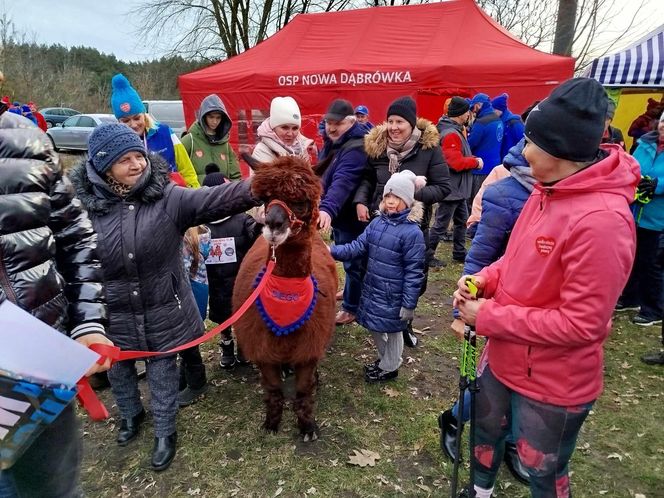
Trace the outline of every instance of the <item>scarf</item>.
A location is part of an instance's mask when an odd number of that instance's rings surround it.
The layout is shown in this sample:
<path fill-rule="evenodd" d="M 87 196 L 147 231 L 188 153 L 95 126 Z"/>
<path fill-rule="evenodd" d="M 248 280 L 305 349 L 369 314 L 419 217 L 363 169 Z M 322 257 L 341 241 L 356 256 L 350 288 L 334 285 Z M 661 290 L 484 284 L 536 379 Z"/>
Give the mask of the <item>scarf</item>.
<path fill-rule="evenodd" d="M 301 158 L 310 163 L 308 152 L 303 146 L 303 137 L 299 134 L 292 145 L 290 146 L 285 145 L 279 138 L 276 133 L 269 125 L 269 117 L 258 127 L 257 131 L 257 135 L 261 141 L 263 143 L 278 156 L 296 156 Z"/>
<path fill-rule="evenodd" d="M 509 169 L 510 175 L 529 192 L 532 192 L 537 181 L 532 175 L 531 167 L 519 166 L 513 166 Z"/>
<path fill-rule="evenodd" d="M 391 175 L 397 172 L 403 159 L 408 155 L 420 139 L 422 132 L 419 128 L 415 127 L 410 137 L 402 143 L 396 143 L 389 139 L 389 133 L 388 137 L 387 153 L 389 161 L 389 171 Z"/>
<path fill-rule="evenodd" d="M 124 199 L 128 196 L 132 188 L 133 187 L 122 183 L 118 181 L 114 178 L 108 173 L 106 177 L 106 181 L 109 186 L 114 193 L 120 197 Z"/>
<path fill-rule="evenodd" d="M 297 330 L 310 319 L 317 301 L 317 282 L 313 275 L 302 278 L 293 278 L 271 275 L 265 287 L 256 301 L 256 305 L 260 315 L 267 327 L 277 336 L 285 336 Z M 258 275 L 254 283 L 254 288 L 257 286 L 264 273 L 264 269 Z"/>

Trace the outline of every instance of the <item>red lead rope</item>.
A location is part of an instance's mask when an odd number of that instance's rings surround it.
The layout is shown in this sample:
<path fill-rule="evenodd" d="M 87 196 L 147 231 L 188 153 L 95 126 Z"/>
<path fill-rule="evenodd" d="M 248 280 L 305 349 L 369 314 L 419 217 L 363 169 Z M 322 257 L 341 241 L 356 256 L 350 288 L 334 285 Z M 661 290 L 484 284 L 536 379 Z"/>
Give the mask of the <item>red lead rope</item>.
<path fill-rule="evenodd" d="M 275 261 L 269 260 L 264 275 L 250 296 L 231 317 L 202 336 L 190 342 L 163 352 L 135 351 L 121 351 L 119 347 L 102 344 L 93 344 L 88 347 L 102 356 L 97 363 L 102 364 L 109 357 L 113 362 L 125 360 L 168 355 L 196 346 L 214 337 L 237 321 L 255 301 L 265 286 L 274 269 Z M 87 377 L 83 377 L 77 384 L 77 397 L 92 419 L 98 421 L 108 419 L 108 412 L 104 405 L 97 397 L 89 383 Z"/>

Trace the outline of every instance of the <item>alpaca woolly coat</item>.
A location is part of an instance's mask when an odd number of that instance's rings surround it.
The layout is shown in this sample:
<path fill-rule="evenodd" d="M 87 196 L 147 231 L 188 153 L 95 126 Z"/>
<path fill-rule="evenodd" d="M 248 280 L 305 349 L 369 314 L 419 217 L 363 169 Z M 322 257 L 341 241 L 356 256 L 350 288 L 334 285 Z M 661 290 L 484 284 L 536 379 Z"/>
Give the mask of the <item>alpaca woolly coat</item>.
<path fill-rule="evenodd" d="M 215 220 L 247 209 L 256 205 L 246 182 L 235 182 L 210 188 L 190 189 L 176 186 L 168 181 L 169 165 L 156 154 L 151 154 L 148 168 L 127 198 L 123 199 L 115 194 L 89 163 L 81 163 L 70 173 L 78 197 L 88 212 L 98 236 L 98 246 L 103 272 L 109 311 L 109 338 L 122 349 L 162 351 L 181 345 L 201 335 L 203 326 L 183 263 L 183 235 L 187 228 Z"/>
<path fill-rule="evenodd" d="M 426 208 L 444 199 L 450 192 L 450 179 L 448 167 L 443 157 L 439 142 L 440 136 L 434 125 L 428 120 L 418 118 L 416 126 L 422 131 L 422 135 L 418 143 L 403 160 L 400 166 L 400 171 L 409 170 L 419 176 L 426 176 L 427 185 L 415 193 L 415 200 L 422 202 Z M 378 210 L 385 185 L 390 177 L 387 149 L 388 141 L 387 124 L 383 123 L 372 129 L 365 137 L 365 150 L 367 154 L 367 164 L 364 170 L 362 182 L 358 188 L 354 198 L 354 203 L 368 206 L 371 213 Z"/>
<path fill-rule="evenodd" d="M 360 304 L 356 319 L 359 324 L 371 331 L 391 333 L 400 332 L 407 326 L 399 317 L 401 307 L 412 310 L 416 308 L 424 278 L 424 270 L 425 246 L 423 233 L 419 227 L 423 214 L 423 205 L 417 201 L 412 208 L 390 216 L 383 212 L 371 222 L 364 232 L 353 242 L 331 248 L 331 254 L 336 260 L 345 261 L 355 257 L 368 255 L 367 270 L 363 282 Z"/>

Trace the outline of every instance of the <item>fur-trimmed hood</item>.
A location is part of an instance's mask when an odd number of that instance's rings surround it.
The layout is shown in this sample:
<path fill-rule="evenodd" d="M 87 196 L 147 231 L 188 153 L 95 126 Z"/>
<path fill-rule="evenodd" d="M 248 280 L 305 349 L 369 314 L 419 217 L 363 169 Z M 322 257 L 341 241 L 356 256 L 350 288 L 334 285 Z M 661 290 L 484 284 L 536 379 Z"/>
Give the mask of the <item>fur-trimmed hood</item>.
<path fill-rule="evenodd" d="M 419 201 L 415 201 L 409 210 L 404 210 L 408 212 L 405 217 L 406 221 L 419 224 L 422 220 L 424 216 L 424 205 Z M 385 215 L 387 219 L 397 219 L 394 221 L 399 221 L 401 218 L 401 213 L 395 215 L 389 216 L 384 213 L 384 201 L 381 200 L 379 206 L 379 210 L 375 213 L 380 216 Z"/>
<path fill-rule="evenodd" d="M 69 176 L 76 190 L 76 195 L 86 209 L 94 214 L 103 215 L 109 212 L 113 204 L 120 202 L 120 197 L 111 190 L 105 180 L 101 178 L 88 161 L 82 161 L 70 171 Z M 148 164 L 141 178 L 129 194 L 128 198 L 144 203 L 150 203 L 155 202 L 163 197 L 165 188 L 169 185 L 169 167 L 165 160 L 157 154 L 148 154 Z"/>
<path fill-rule="evenodd" d="M 388 142 L 387 123 L 385 122 L 373 128 L 364 138 L 365 150 L 370 158 L 377 158 L 386 153 Z M 425 150 L 430 149 L 439 144 L 440 140 L 440 136 L 434 124 L 423 118 L 417 118 L 416 127 L 422 131 L 422 135 L 419 141 L 421 148 Z"/>

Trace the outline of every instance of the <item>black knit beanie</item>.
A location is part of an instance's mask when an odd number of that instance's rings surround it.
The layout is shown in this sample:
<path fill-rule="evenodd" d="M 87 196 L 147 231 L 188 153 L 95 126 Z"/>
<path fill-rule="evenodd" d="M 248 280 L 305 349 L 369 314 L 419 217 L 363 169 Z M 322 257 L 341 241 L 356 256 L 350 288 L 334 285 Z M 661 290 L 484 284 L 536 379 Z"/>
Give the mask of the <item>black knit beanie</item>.
<path fill-rule="evenodd" d="M 601 84 L 590 78 L 573 78 L 565 82 L 552 91 L 550 95 L 531 110 L 525 125 L 525 137 L 554 157 L 579 162 L 592 161 L 596 156 L 604 131 L 604 125 L 607 112 L 608 98 Z"/>
<path fill-rule="evenodd" d="M 415 129 L 417 119 L 416 112 L 416 102 L 410 97 L 405 96 L 398 99 L 391 103 L 387 112 L 387 117 L 394 115 L 400 116 L 410 124 Z"/>
<path fill-rule="evenodd" d="M 460 116 L 467 112 L 470 108 L 468 100 L 458 96 L 453 96 L 448 105 L 448 110 L 447 115 L 451 118 Z"/>

